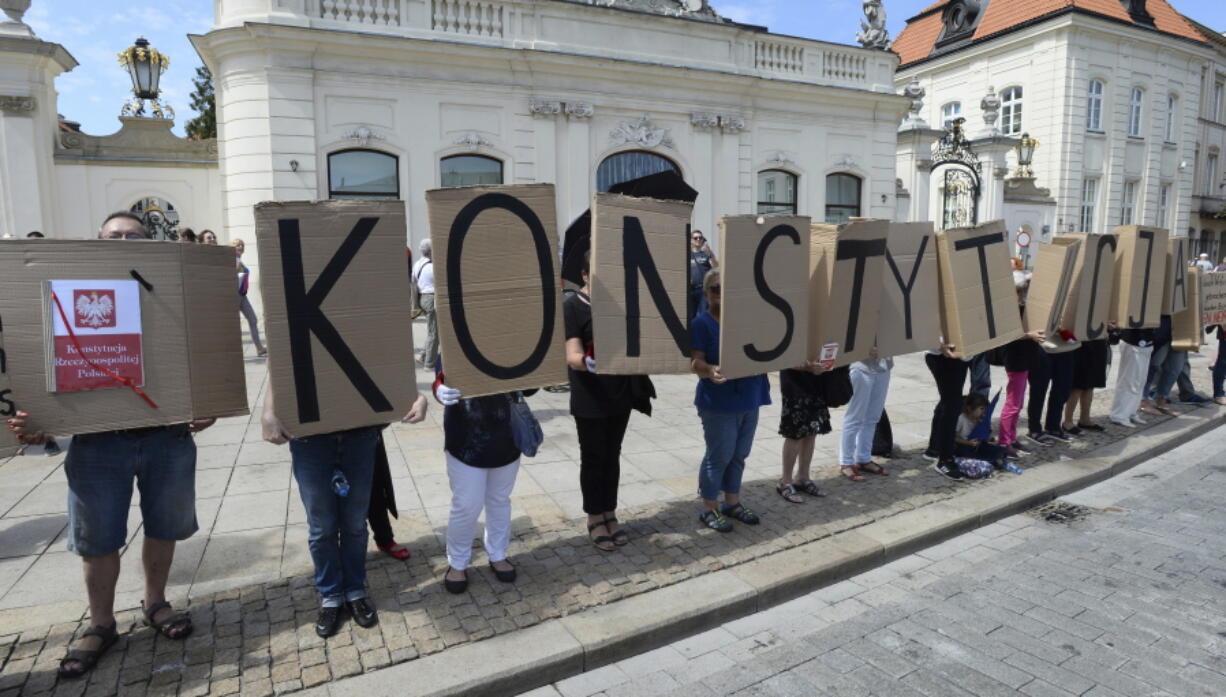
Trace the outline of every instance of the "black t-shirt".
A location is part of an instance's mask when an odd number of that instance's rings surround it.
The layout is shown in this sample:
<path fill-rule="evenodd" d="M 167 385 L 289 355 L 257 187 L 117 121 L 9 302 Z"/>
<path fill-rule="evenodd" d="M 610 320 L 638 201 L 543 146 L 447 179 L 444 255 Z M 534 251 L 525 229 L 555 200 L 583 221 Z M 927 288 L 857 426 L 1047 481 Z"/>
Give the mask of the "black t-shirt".
<path fill-rule="evenodd" d="M 693 251 L 691 248 L 690 255 L 690 283 L 691 287 L 701 287 L 703 283 L 706 273 L 713 268 L 712 259 L 712 255 L 704 251 Z"/>
<path fill-rule="evenodd" d="M 1154 345 L 1156 331 L 1154 328 L 1138 329 L 1125 329 L 1120 332 L 1120 339 L 1128 344 L 1139 347 L 1150 346 Z"/>
<path fill-rule="evenodd" d="M 570 409 L 572 415 L 582 418 L 603 418 L 630 411 L 633 403 L 632 376 L 605 375 L 573 370 L 568 367 L 570 390 Z M 578 293 L 570 295 L 565 301 L 563 308 L 566 339 L 576 338 L 580 340 L 587 351 L 591 351 L 597 362 L 597 370 L 599 370 L 599 355 L 594 352 L 591 307 Z"/>
<path fill-rule="evenodd" d="M 1007 344 L 1004 349 L 1006 372 L 1013 373 L 1027 372 L 1037 369 L 1041 349 L 1038 343 L 1028 337 L 1023 337 Z"/>

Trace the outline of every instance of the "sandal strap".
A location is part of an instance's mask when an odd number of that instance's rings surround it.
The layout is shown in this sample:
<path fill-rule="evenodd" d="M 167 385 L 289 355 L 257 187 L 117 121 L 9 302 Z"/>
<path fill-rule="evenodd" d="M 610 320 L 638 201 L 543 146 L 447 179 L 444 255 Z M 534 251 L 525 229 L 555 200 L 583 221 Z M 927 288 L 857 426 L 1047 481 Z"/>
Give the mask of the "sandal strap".
<path fill-rule="evenodd" d="M 87 628 L 81 635 L 81 637 L 97 636 L 105 640 L 117 636 L 117 624 L 108 625 L 93 625 Z"/>
<path fill-rule="evenodd" d="M 619 538 L 624 538 L 629 536 L 624 529 L 619 529 L 616 531 L 611 533 L 611 537 L 615 540 Z"/>
<path fill-rule="evenodd" d="M 166 601 L 160 601 L 150 606 L 146 607 L 142 604 L 142 610 L 145 617 L 152 625 L 153 622 L 153 617 L 162 610 L 172 607 L 170 603 Z"/>

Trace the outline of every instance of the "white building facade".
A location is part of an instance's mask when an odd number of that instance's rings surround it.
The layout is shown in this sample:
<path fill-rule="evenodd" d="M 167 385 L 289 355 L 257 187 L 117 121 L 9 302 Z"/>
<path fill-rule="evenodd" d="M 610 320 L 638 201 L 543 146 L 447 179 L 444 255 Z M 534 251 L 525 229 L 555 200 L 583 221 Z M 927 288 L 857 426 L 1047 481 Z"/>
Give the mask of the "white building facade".
<path fill-rule="evenodd" d="M 620 180 L 672 168 L 699 192 L 693 224 L 714 237 L 720 215 L 760 212 L 796 213 L 820 220 L 854 216 L 892 217 L 895 207 L 895 131 L 908 103 L 892 89 L 897 58 L 890 52 L 790 38 L 724 20 L 700 0 L 614 0 L 598 3 L 561 0 L 216 0 L 216 29 L 192 40 L 215 78 L 225 232 L 252 239 L 254 204 L 262 201 L 367 196 L 404 199 L 412 244 L 429 235 L 424 192 L 443 185 L 554 182 L 560 227 L 588 209 L 593 193 Z"/>
<path fill-rule="evenodd" d="M 1163 0 L 1131 3 L 1159 18 L 1156 26 L 1128 14 L 1122 4 L 1118 17 L 1080 8 L 1084 1 L 1070 2 L 1065 10 L 1032 16 L 1006 15 L 1006 7 L 948 0 L 911 19 L 895 44 L 903 59 L 895 81 L 900 90 L 915 80 L 926 92 L 920 115 L 932 129 L 941 129 L 960 116 L 970 136 L 1019 138 L 1026 133 L 1039 141 L 1031 166 L 1038 186 L 1047 189 L 1055 203 L 1046 212 L 1025 197 L 1003 208 L 1010 230 L 1038 227 L 1036 241 L 1067 231 L 1106 232 L 1121 224 L 1147 224 L 1185 232 L 1194 214 L 1193 196 L 1203 71 L 1214 53 L 1200 35 Z M 1007 184 L 1017 171 L 1016 153 L 1008 152 L 1008 159 L 982 174 Z M 993 101 L 998 117 L 994 124 L 984 123 L 982 102 Z M 930 202 L 934 215 L 940 211 L 941 192 L 934 180 Z M 899 178 L 914 177 L 913 164 L 900 159 Z"/>
<path fill-rule="evenodd" d="M 1208 253 L 1215 263 L 1221 262 L 1226 252 L 1226 174 L 1226 106 L 1226 36 L 1203 25 L 1197 26 L 1208 40 L 1214 51 L 1213 59 L 1202 70 L 1200 85 L 1201 102 L 1197 120 L 1197 150 L 1195 158 L 1195 178 L 1192 193 L 1192 218 L 1187 231 L 1192 240 L 1195 253 Z"/>

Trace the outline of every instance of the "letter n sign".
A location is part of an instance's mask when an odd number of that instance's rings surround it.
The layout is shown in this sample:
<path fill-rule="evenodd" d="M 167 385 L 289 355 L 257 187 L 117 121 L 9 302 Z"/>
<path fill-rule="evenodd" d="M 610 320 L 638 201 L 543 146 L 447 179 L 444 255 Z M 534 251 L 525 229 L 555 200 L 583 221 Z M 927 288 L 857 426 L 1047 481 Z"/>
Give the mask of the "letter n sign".
<path fill-rule="evenodd" d="M 417 395 L 412 345 L 409 282 L 404 263 L 406 237 L 403 202 L 357 201 L 271 202 L 256 206 L 257 241 L 263 262 L 260 276 L 269 346 L 269 368 L 276 415 L 289 435 L 296 437 L 389 423 L 405 415 Z"/>

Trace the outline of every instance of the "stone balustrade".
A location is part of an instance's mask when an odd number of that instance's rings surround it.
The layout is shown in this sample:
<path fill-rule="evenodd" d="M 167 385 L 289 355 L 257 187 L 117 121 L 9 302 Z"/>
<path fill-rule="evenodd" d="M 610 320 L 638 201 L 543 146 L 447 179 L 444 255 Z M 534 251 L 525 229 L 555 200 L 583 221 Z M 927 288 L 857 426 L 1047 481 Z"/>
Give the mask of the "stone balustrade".
<path fill-rule="evenodd" d="M 815 84 L 891 93 L 897 59 L 893 53 L 771 34 L 758 28 L 704 19 L 681 18 L 559 0 L 217 0 L 216 28 L 224 28 L 254 22 L 386 34 L 417 39 L 447 39 L 511 48 L 561 52 L 607 58 L 683 66 Z"/>

